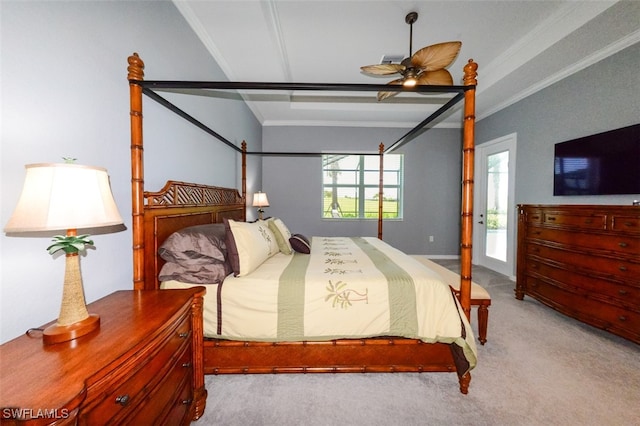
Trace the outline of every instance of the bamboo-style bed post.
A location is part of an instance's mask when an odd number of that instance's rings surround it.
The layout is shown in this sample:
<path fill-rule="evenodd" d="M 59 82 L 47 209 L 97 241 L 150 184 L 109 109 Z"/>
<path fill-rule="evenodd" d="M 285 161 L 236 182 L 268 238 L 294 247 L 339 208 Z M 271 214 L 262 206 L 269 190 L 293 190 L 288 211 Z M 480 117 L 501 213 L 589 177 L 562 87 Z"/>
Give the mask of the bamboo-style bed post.
<path fill-rule="evenodd" d="M 478 65 L 471 58 L 464 68 L 464 86 L 474 86 L 465 91 L 463 137 L 462 207 L 461 212 L 461 244 L 460 301 L 467 318 L 470 319 L 472 264 L 473 206 L 474 162 L 475 102 L 475 90 Z"/>
<path fill-rule="evenodd" d="M 384 144 L 380 142 L 379 149 L 379 183 L 378 206 L 378 239 L 382 240 L 383 230 L 383 200 L 384 186 L 383 182 L 384 170 Z"/>
<path fill-rule="evenodd" d="M 242 157 L 241 166 L 242 170 L 241 171 L 242 175 L 241 182 L 242 198 L 245 204 L 245 208 L 243 216 L 244 220 L 246 220 L 246 216 L 247 204 L 248 201 L 246 195 L 246 164 L 247 148 L 247 144 L 245 140 L 241 144 Z"/>
<path fill-rule="evenodd" d="M 142 100 L 142 87 L 135 81 L 142 81 L 144 77 L 144 63 L 135 52 L 128 60 L 128 76 L 130 91 L 131 150 L 131 169 L 132 177 L 131 181 L 132 195 L 133 263 L 133 281 L 135 290 L 143 290 L 145 285 L 144 266 L 144 204 L 143 129 Z"/>

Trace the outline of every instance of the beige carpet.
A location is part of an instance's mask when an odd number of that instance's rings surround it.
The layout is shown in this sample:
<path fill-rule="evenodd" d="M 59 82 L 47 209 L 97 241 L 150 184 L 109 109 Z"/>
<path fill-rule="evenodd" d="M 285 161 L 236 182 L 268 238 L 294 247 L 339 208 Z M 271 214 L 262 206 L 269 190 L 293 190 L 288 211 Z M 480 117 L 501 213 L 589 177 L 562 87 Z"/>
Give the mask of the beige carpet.
<path fill-rule="evenodd" d="M 472 379 L 468 396 L 460 394 L 455 375 L 447 373 L 430 373 L 294 375 L 257 375 L 205 376 L 209 396 L 204 416 L 195 424 L 208 425 L 516 425 L 640 425 L 640 346 L 568 318 L 529 298 L 518 302 L 513 295 L 514 283 L 503 276 L 482 268 L 473 268 L 473 279 L 489 291 L 493 300 L 490 310 L 488 341 L 485 346 L 478 346 L 479 364 L 472 372 Z M 458 271 L 457 261 L 438 261 L 442 265 Z"/>

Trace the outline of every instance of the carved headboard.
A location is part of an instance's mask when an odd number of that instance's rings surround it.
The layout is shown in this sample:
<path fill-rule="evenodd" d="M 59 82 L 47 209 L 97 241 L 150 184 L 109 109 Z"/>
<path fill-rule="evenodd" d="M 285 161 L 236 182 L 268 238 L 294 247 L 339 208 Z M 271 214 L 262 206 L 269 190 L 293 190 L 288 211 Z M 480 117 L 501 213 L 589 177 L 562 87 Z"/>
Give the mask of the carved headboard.
<path fill-rule="evenodd" d="M 245 221 L 246 215 L 245 200 L 236 189 L 211 186 L 173 181 L 168 181 L 164 187 L 158 192 L 144 192 L 145 203 L 143 213 L 143 244 L 138 251 L 142 253 L 143 259 L 138 259 L 140 263 L 144 262 L 144 279 L 134 283 L 134 289 L 155 289 L 159 288 L 158 274 L 164 262 L 158 254 L 158 249 L 170 234 L 176 231 L 189 226 L 222 222 L 226 218 Z M 134 257 L 136 251 L 134 246 Z"/>

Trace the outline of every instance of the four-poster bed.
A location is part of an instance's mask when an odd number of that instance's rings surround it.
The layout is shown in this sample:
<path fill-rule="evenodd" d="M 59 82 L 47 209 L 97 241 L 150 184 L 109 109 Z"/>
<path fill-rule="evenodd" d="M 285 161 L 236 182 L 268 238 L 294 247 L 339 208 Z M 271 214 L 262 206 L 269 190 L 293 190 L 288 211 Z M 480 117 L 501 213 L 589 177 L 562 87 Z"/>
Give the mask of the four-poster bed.
<path fill-rule="evenodd" d="M 220 223 L 224 220 L 241 221 L 246 220 L 246 155 L 308 155 L 299 153 L 269 153 L 247 152 L 245 143 L 239 148 L 159 96 L 153 89 L 196 88 L 282 90 L 322 90 L 367 91 L 390 90 L 387 85 L 267 83 L 144 81 L 144 64 L 136 53 L 129 57 L 128 77 L 130 88 L 131 116 L 131 140 L 133 259 L 134 288 L 140 290 L 160 288 L 158 274 L 165 261 L 158 255 L 158 250 L 165 240 L 176 231 L 196 225 Z M 203 344 L 204 357 L 203 364 L 193 366 L 209 374 L 346 372 L 458 372 L 460 391 L 467 394 L 470 378 L 468 370 L 460 371 L 459 355 L 450 343 L 426 343 L 419 339 L 384 336 L 355 339 L 341 339 L 325 341 L 243 341 L 206 338 Z M 144 189 L 142 122 L 142 102 L 143 94 L 158 102 L 242 154 L 242 186 L 241 193 L 234 189 L 189 183 L 170 181 L 159 192 L 152 192 Z M 461 265 L 459 303 L 465 321 L 469 319 L 470 309 L 474 143 L 476 64 L 470 60 L 465 67 L 464 86 L 417 86 L 412 91 L 454 93 L 453 98 L 437 111 L 386 149 L 380 143 L 379 152 L 381 164 L 385 153 L 397 148 L 409 140 L 426 125 L 464 98 L 462 199 L 461 218 Z M 382 240 L 382 215 L 379 214 L 378 238 Z M 208 292 L 215 293 L 219 286 L 207 286 Z M 204 383 L 196 383 L 196 389 L 204 389 Z M 383 197 L 379 195 L 380 209 Z"/>

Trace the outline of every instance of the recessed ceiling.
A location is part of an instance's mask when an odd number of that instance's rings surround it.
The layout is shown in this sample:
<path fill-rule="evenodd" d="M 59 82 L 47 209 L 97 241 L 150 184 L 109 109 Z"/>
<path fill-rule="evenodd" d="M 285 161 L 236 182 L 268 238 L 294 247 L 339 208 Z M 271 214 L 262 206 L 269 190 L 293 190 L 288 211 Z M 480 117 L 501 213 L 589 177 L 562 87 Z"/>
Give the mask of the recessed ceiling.
<path fill-rule="evenodd" d="M 460 53 L 449 69 L 456 84 L 461 84 L 463 66 L 471 57 L 479 64 L 476 109 L 476 116 L 479 120 L 610 55 L 640 41 L 640 1 L 435 1 L 246 1 L 228 0 L 204 1 L 174 0 L 175 4 L 231 81 L 326 83 L 386 83 L 397 76 L 373 77 L 360 72 L 360 66 L 380 63 L 384 55 L 409 56 L 409 28 L 404 19 L 407 12 L 416 11 L 420 15 L 413 27 L 413 53 L 421 47 L 446 41 L 458 40 L 463 43 Z M 403 94 L 378 103 L 374 92 L 340 94 L 297 92 L 284 94 L 273 101 L 264 96 L 245 94 L 245 99 L 259 121 L 265 126 L 292 125 L 395 127 L 414 127 L 440 105 L 433 95 Z M 459 127 L 462 120 L 459 107 L 440 120 L 438 127 Z"/>

